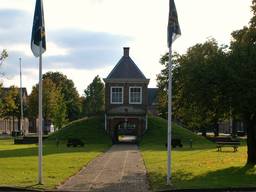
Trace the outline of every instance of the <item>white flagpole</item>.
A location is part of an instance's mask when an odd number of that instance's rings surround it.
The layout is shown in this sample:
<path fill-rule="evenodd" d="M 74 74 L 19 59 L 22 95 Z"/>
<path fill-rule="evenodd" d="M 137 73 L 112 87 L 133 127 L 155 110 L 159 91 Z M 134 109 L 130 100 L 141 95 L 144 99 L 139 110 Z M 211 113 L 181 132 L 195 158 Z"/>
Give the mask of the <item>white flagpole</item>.
<path fill-rule="evenodd" d="M 171 163 L 171 149 L 172 131 L 172 60 L 171 62 L 172 54 L 172 48 L 170 45 L 169 50 L 169 66 L 168 64 L 169 72 L 169 76 L 168 93 L 168 145 L 167 143 L 168 153 L 167 170 L 167 185 L 171 185 L 171 178 L 172 174 Z"/>
<path fill-rule="evenodd" d="M 43 184 L 42 167 L 42 157 L 43 153 L 42 138 L 43 133 L 42 118 L 42 87 L 43 89 L 42 80 L 42 39 L 40 42 L 40 49 L 39 66 L 39 120 L 38 143 L 39 144 L 38 147 L 38 184 L 42 185 Z"/>
<path fill-rule="evenodd" d="M 20 123 L 20 131 L 23 131 L 23 97 L 22 82 L 22 64 L 21 60 L 23 59 L 19 58 L 20 66 L 20 98 L 21 106 L 20 110 L 21 108 L 21 112 L 20 116 L 21 114 Z"/>

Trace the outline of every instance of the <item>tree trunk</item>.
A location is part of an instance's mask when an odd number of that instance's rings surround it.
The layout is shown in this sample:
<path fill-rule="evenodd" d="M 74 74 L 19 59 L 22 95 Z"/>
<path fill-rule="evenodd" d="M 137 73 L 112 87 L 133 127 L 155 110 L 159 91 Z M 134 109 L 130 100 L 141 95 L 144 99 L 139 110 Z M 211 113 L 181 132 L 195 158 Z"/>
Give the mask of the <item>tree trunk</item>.
<path fill-rule="evenodd" d="M 21 118 L 19 116 L 18 121 L 18 130 L 20 133 L 21 129 Z"/>
<path fill-rule="evenodd" d="M 37 119 L 36 116 L 33 120 L 33 125 L 34 133 L 38 133 L 38 129 L 39 129 L 37 125 Z"/>
<path fill-rule="evenodd" d="M 202 136 L 205 137 L 207 136 L 206 128 L 203 128 L 202 131 Z"/>
<path fill-rule="evenodd" d="M 219 126 L 218 122 L 215 122 L 214 125 L 214 133 L 215 137 L 218 137 L 219 135 Z"/>
<path fill-rule="evenodd" d="M 17 131 L 15 129 L 15 117 L 13 115 L 13 121 L 12 119 L 13 123 L 12 121 L 13 125 L 13 132 Z"/>
<path fill-rule="evenodd" d="M 247 160 L 247 164 L 250 164 L 255 165 L 256 163 L 256 118 L 252 118 L 254 119 L 247 120 L 247 146 L 248 150 L 247 153 L 248 155 Z"/>
<path fill-rule="evenodd" d="M 234 117 L 232 120 L 232 137 L 236 137 L 237 135 L 237 121 Z"/>

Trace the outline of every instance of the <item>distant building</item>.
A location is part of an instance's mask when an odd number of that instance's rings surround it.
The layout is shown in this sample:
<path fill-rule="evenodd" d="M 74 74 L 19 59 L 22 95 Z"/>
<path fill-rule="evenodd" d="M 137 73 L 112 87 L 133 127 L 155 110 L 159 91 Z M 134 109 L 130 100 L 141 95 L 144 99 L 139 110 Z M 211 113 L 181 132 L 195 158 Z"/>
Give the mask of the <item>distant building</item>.
<path fill-rule="evenodd" d="M 0 118 L 0 134 L 10 134 L 13 132 L 17 132 L 21 131 L 24 133 L 28 133 L 29 131 L 29 122 L 27 118 L 24 118 L 22 122 L 22 130 L 20 130 L 20 118 L 16 118 L 12 116 L 8 116 Z M 22 95 L 24 106 L 27 102 L 28 96 L 26 88 L 22 88 Z M 0 97 L 1 97 L 2 100 L 6 95 L 9 92 L 10 88 L 2 88 Z M 20 88 L 16 88 L 19 89 L 20 92 Z"/>
<path fill-rule="evenodd" d="M 148 99 L 148 89 L 149 79 L 147 79 L 134 62 L 129 55 L 129 48 L 125 46 L 123 56 L 108 76 L 108 77 L 104 79 L 105 85 L 105 107 L 106 111 L 105 116 L 105 129 L 112 137 L 113 143 L 118 142 L 118 136 L 123 135 L 135 135 L 139 141 L 142 136 L 147 128 L 147 121 Z"/>

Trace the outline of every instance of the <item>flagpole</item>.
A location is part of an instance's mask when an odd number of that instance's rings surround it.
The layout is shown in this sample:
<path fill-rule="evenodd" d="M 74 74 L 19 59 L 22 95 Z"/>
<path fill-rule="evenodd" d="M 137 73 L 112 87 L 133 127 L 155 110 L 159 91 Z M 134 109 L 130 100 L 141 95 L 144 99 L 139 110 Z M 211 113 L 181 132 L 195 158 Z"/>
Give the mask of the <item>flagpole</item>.
<path fill-rule="evenodd" d="M 23 131 L 23 97 L 22 82 L 22 61 L 21 63 L 22 59 L 20 58 L 19 57 L 20 69 L 20 102 L 21 106 L 20 111 L 21 109 L 21 112 L 20 116 L 21 114 L 20 121 L 20 131 Z"/>
<path fill-rule="evenodd" d="M 168 94 L 168 145 L 167 143 L 168 153 L 167 170 L 167 185 L 171 185 L 172 170 L 171 163 L 171 149 L 172 131 L 172 59 L 171 61 L 172 55 L 172 48 L 170 45 L 169 50 L 169 62 L 168 66 L 169 74 Z"/>
<path fill-rule="evenodd" d="M 42 121 L 42 39 L 40 42 L 40 48 L 39 65 L 39 120 L 38 143 L 39 141 L 38 150 L 38 184 L 42 185 L 43 183 L 42 166 L 42 154 L 43 156 L 42 141 L 43 130 Z"/>

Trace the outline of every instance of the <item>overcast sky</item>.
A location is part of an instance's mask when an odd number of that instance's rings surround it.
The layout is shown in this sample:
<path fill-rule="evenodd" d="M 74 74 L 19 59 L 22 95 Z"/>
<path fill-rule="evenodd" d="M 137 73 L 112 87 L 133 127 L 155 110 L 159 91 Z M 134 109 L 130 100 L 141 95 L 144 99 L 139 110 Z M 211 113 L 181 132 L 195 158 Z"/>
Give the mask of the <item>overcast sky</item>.
<path fill-rule="evenodd" d="M 43 72 L 52 71 L 59 71 L 63 73 L 73 80 L 81 96 L 83 91 L 96 75 L 105 78 L 123 54 L 123 46 L 131 47 L 130 54 L 132 58 L 145 75 L 146 77 L 151 79 L 149 87 L 156 87 L 156 76 L 163 67 L 158 63 L 160 58 L 167 50 L 167 41 L 166 34 L 168 18 L 168 0 L 44 0 L 47 46 L 47 50 L 43 58 Z M 179 53 L 185 53 L 187 48 L 213 37 L 221 44 L 228 44 L 231 38 L 230 33 L 247 25 L 252 15 L 250 11 L 251 0 L 175 0 L 182 32 L 182 36 L 176 40 L 173 46 L 173 50 Z M 33 85 L 38 82 L 38 60 L 32 56 L 30 48 L 30 42 L 35 0 L 0 0 L 0 50 L 6 48 L 9 53 L 9 58 L 0 69 L 6 73 L 6 77 L 3 81 L 5 86 L 15 85 L 19 86 L 19 58 L 22 57 L 23 69 L 23 84 L 30 92 Z"/>

